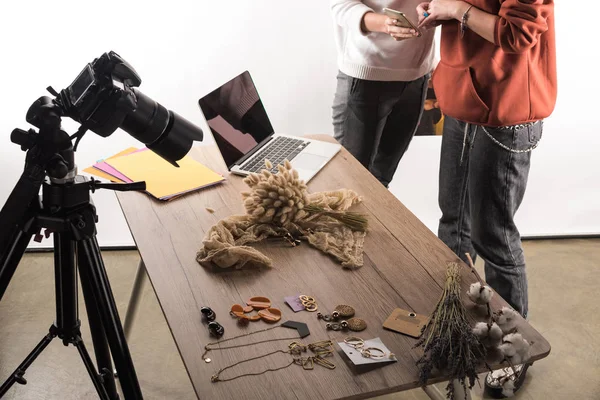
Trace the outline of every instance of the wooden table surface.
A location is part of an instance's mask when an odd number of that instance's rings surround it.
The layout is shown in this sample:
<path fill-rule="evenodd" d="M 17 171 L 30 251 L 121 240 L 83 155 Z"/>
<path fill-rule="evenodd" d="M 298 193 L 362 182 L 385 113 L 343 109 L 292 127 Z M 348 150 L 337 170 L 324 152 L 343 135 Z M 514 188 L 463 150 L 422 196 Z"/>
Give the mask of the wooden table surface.
<path fill-rule="evenodd" d="M 270 269 L 212 271 L 199 265 L 194 259 L 205 234 L 219 219 L 244 212 L 240 193 L 247 188 L 240 177 L 229 175 L 216 147 L 200 146 L 191 153 L 201 162 L 228 177 L 226 183 L 168 202 L 159 202 L 142 193 L 126 192 L 117 195 L 159 301 L 199 399 L 313 399 L 364 398 L 418 387 L 418 370 L 415 364 L 422 352 L 413 348 L 416 339 L 382 329 L 383 322 L 396 307 L 427 315 L 431 313 L 441 293 L 447 261 L 461 261 L 428 229 L 344 149 L 308 184 L 310 192 L 349 188 L 363 196 L 365 202 L 354 209 L 369 215 L 370 230 L 365 241 L 364 266 L 357 270 L 345 270 L 332 259 L 305 243 L 295 249 L 278 242 L 255 245 L 273 260 L 274 267 Z M 247 328 L 240 328 L 229 314 L 230 307 L 253 296 L 267 296 L 283 313 L 283 320 L 307 322 L 312 333 L 301 341 L 308 343 L 328 339 L 340 341 L 349 334 L 327 330 L 315 314 L 304 311 L 295 314 L 284 302 L 284 297 L 303 293 L 315 297 L 322 312 L 330 312 L 339 304 L 347 304 L 356 308 L 356 316 L 365 319 L 369 327 L 358 335 L 365 339 L 379 337 L 398 358 L 398 362 L 367 371 L 352 370 L 337 351 L 332 361 L 338 366 L 332 371 L 316 365 L 310 372 L 297 365 L 275 372 L 223 382 L 211 383 L 210 378 L 218 369 L 244 359 L 286 348 L 289 341 L 277 341 L 235 349 L 211 352 L 212 363 L 205 363 L 202 358 L 205 345 L 213 340 L 201 318 L 200 307 L 209 306 L 216 312 L 217 319 L 225 328 L 224 339 L 268 327 L 264 321 L 254 322 Z M 223 373 L 222 378 L 286 365 L 291 359 L 289 355 L 279 354 L 237 366 Z M 532 361 L 546 357 L 550 351 L 549 343 L 523 319 L 518 330 L 532 342 Z M 227 344 L 243 344 L 263 340 L 293 336 L 296 331 L 280 328 L 233 341 Z M 465 267 L 462 274 L 464 291 L 477 278 Z M 507 303 L 496 295 L 491 306 L 496 309 Z M 482 313 L 469 305 L 469 310 L 481 320 Z M 328 136 L 320 135 L 315 139 L 334 140 Z"/>

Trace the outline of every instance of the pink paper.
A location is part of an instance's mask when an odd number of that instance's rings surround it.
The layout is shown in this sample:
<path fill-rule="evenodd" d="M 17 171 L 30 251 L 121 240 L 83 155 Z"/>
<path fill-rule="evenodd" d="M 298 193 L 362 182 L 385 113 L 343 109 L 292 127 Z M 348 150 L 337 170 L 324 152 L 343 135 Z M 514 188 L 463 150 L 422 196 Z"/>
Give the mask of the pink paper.
<path fill-rule="evenodd" d="M 133 181 L 118 171 L 105 161 L 95 163 L 93 167 L 98 169 L 106 173 L 127 183 L 132 183 Z M 142 151 L 148 150 L 147 148 L 143 148 L 122 156 L 122 157 Z"/>
<path fill-rule="evenodd" d="M 132 183 L 132 180 L 131 180 L 114 168 L 107 163 L 105 162 L 99 162 L 101 163 L 96 163 L 93 167 L 98 169 L 106 173 L 127 183 Z"/>

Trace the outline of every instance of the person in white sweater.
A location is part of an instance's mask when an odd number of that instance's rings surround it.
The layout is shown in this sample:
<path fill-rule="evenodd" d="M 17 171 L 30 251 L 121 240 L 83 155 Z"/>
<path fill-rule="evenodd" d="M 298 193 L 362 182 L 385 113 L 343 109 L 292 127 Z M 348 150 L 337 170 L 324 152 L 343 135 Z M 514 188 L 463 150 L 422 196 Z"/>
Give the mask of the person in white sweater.
<path fill-rule="evenodd" d="M 434 55 L 434 30 L 423 30 L 420 35 L 415 30 L 396 26 L 397 21 L 383 14 L 383 7 L 403 12 L 416 26 L 418 19 L 416 8 L 422 0 L 330 0 L 331 10 L 335 25 L 334 30 L 338 53 L 338 66 L 337 87 L 333 107 L 334 137 L 352 154 L 383 184 L 387 187 L 392 179 L 401 158 L 405 152 L 419 124 L 427 91 L 429 75 L 433 67 Z"/>

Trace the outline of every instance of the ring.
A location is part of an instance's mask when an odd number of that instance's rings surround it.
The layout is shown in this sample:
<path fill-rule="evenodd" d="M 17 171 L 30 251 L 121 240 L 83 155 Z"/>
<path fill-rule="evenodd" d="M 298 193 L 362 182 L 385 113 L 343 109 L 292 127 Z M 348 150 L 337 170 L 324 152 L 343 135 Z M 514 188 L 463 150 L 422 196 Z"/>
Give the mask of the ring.
<path fill-rule="evenodd" d="M 423 15 L 424 17 L 428 17 L 430 14 L 426 12 L 424 12 Z"/>
<path fill-rule="evenodd" d="M 345 337 L 344 341 L 347 345 L 356 349 L 358 349 L 364 347 L 364 340 L 358 337 L 350 336 L 346 338 Z"/>
<path fill-rule="evenodd" d="M 367 358 L 380 359 L 385 357 L 385 352 L 382 350 L 378 348 L 374 347 L 368 347 L 370 348 L 363 349 L 361 352 L 362 356 Z M 376 351 L 380 353 L 382 354 L 373 354 L 370 352 L 375 351 Z"/>

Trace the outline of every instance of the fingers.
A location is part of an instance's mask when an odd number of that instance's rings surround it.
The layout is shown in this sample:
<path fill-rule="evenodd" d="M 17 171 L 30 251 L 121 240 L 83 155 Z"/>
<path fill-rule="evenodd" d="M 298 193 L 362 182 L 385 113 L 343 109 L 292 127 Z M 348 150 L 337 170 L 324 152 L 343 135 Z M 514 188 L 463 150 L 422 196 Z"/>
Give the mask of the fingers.
<path fill-rule="evenodd" d="M 385 22 L 387 29 L 387 33 L 395 39 L 397 40 L 402 39 L 417 37 L 419 34 L 415 29 L 398 26 L 396 25 L 398 22 L 397 20 L 388 18 Z"/>
<path fill-rule="evenodd" d="M 399 22 L 396 19 L 388 18 L 385 20 L 385 24 L 389 27 L 394 26 Z"/>
<path fill-rule="evenodd" d="M 413 38 L 417 36 L 418 35 L 411 33 L 405 34 L 401 33 L 403 34 L 389 34 L 395 39 L 404 39 Z"/>
<path fill-rule="evenodd" d="M 426 17 L 420 18 L 420 20 L 417 26 L 420 30 L 421 28 L 425 29 L 428 29 L 437 25 L 437 15 L 433 13 L 431 13 Z"/>
<path fill-rule="evenodd" d="M 417 8 L 418 21 L 419 25 L 423 22 L 422 21 L 426 19 L 429 14 L 429 9 L 430 3 L 426 2 L 418 5 Z"/>
<path fill-rule="evenodd" d="M 397 26 L 393 26 L 388 28 L 388 33 L 391 35 L 409 35 L 414 36 L 416 33 L 415 29 L 402 27 Z"/>

